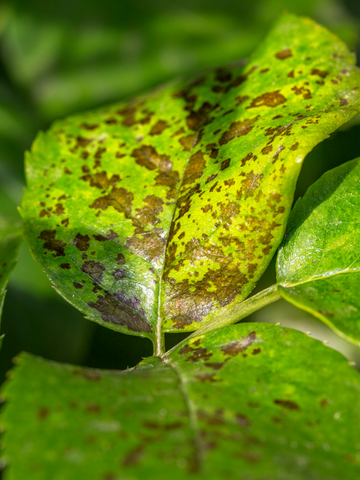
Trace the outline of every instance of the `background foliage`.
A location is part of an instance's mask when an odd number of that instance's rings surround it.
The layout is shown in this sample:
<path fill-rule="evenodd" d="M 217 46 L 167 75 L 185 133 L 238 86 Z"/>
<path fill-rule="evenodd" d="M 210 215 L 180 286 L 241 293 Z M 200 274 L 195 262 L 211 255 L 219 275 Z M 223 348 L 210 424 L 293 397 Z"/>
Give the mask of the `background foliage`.
<path fill-rule="evenodd" d="M 290 3 L 284 0 L 257 0 L 252 2 L 224 0 L 220 3 L 214 0 L 175 0 L 171 2 L 138 0 L 114 2 L 110 0 L 46 2 L 39 0 L 14 1 L 0 6 L 0 213 L 14 220 L 19 218 L 17 211 L 24 183 L 23 154 L 39 130 L 45 130 L 56 118 L 135 95 L 173 77 L 246 57 L 269 29 L 276 18 L 287 8 L 293 13 L 310 16 L 339 35 L 351 49 L 359 53 L 360 9 L 357 0 L 295 0 Z M 6 332 L 0 357 L 0 379 L 11 366 L 11 358 L 23 350 L 54 360 L 82 365 L 120 369 L 135 365 L 144 356 L 151 354 L 151 343 L 147 340 L 115 333 L 83 319 L 81 314 L 63 301 L 52 289 L 49 282 L 23 245 L 18 265 L 11 280 L 4 309 L 2 332 Z M 359 135 L 360 126 L 356 119 L 319 146 L 307 157 L 298 185 L 297 196 L 302 196 L 306 189 L 325 171 L 360 155 Z M 307 314 L 284 302 L 278 302 L 248 320 L 279 321 L 284 325 L 294 326 L 293 320 L 297 319 L 297 327 L 329 341 L 334 337 L 327 328 L 312 320 Z M 354 360 L 358 354 L 356 349 L 335 338 L 332 344 Z M 273 263 L 258 288 L 263 288 L 274 281 L 274 267 Z M 170 334 L 168 344 L 174 343 Z"/>

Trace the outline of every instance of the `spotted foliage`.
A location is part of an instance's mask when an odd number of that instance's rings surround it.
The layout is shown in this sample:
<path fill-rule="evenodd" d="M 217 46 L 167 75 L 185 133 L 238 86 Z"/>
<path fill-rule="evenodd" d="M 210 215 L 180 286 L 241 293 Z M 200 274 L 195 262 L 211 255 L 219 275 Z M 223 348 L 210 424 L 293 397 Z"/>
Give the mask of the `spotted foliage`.
<path fill-rule="evenodd" d="M 310 20 L 287 15 L 282 18 L 248 62 L 212 71 L 193 81 L 172 85 L 130 101 L 56 122 L 49 131 L 38 136 L 27 159 L 27 187 L 22 204 L 25 233 L 33 253 L 46 271 L 58 292 L 91 319 L 116 330 L 152 338 L 161 331 L 190 331 L 228 312 L 234 305 L 247 297 L 267 266 L 282 238 L 292 202 L 294 189 L 303 158 L 315 145 L 358 112 L 360 73 L 354 65 L 354 58 L 337 38 Z"/>
<path fill-rule="evenodd" d="M 356 159 L 328 172 L 308 190 L 304 198 L 298 201 L 290 217 L 288 229 L 278 256 L 277 264 L 279 289 L 284 298 L 315 315 L 348 340 L 360 346 L 360 301 L 358 291 L 360 276 L 360 233 L 359 226 L 360 196 L 360 159 Z"/>
<path fill-rule="evenodd" d="M 333 350 L 299 332 L 267 324 L 240 324 L 221 329 L 185 342 L 164 359 L 150 358 L 131 371 L 120 372 L 95 370 L 52 363 L 24 354 L 18 359 L 19 363 L 2 393 L 7 400 L 2 417 L 5 447 L 4 458 L 9 464 L 5 471 L 5 480 L 31 479 L 74 480 L 85 478 L 92 480 L 148 479 L 167 480 L 204 479 L 265 480 L 322 480 L 357 479 L 360 472 L 360 380 L 358 372 L 349 367 L 345 358 Z"/>

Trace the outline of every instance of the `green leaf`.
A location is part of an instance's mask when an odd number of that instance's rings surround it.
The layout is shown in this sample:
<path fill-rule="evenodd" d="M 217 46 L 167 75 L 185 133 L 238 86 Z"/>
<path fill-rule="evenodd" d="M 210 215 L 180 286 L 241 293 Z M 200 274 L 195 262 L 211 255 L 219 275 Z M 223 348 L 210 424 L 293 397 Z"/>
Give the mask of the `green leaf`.
<path fill-rule="evenodd" d="M 277 259 L 277 273 L 280 292 L 284 298 L 299 307 L 313 314 L 331 327 L 337 334 L 360 346 L 360 302 L 358 288 L 360 277 L 360 222 L 358 216 L 360 209 L 360 160 L 356 159 L 326 173 L 309 189 L 303 198 L 297 202 L 290 216 L 287 233 Z"/>
<path fill-rule="evenodd" d="M 6 287 L 13 269 L 16 265 L 18 252 L 22 239 L 22 227 L 18 224 L 0 217 L 0 319 L 6 292 Z"/>
<path fill-rule="evenodd" d="M 5 480 L 29 479 L 34 480 L 77 480 L 83 478 L 107 480 L 138 479 L 218 479 L 222 478 L 256 480 L 262 479 L 283 480 L 331 480 L 358 478 L 360 471 L 359 427 L 360 423 L 360 374 L 348 366 L 347 360 L 337 352 L 297 331 L 268 324 L 238 324 L 190 340 L 163 360 L 151 357 L 134 369 L 122 372 L 94 370 L 49 362 L 29 355 L 22 355 L 3 392 L 7 401 L 2 418 L 5 448 L 4 457 L 9 466 L 6 470 Z"/>
<path fill-rule="evenodd" d="M 59 121 L 46 133 L 38 136 L 27 159 L 28 187 L 23 198 L 22 211 L 26 236 L 34 256 L 43 266 L 59 293 L 93 320 L 115 330 L 159 339 L 162 331 L 191 331 L 219 316 L 227 314 L 232 307 L 247 297 L 264 271 L 282 238 L 292 202 L 295 184 L 304 156 L 331 132 L 356 114 L 358 110 L 360 76 L 353 57 L 336 37 L 310 20 L 285 15 L 246 64 L 217 70 L 189 83 L 172 85 L 129 102 Z"/>

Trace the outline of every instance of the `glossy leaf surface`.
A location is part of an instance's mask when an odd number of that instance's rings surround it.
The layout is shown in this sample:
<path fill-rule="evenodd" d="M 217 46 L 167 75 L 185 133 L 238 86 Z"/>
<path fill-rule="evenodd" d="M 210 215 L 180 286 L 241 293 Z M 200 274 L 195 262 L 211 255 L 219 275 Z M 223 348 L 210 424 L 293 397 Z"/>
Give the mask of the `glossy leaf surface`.
<path fill-rule="evenodd" d="M 153 357 L 131 371 L 122 372 L 93 370 L 51 363 L 28 355 L 22 355 L 3 392 L 7 400 L 2 418 L 4 428 L 4 456 L 9 465 L 5 472 L 5 480 L 86 479 L 92 480 L 149 479 L 217 479 L 330 480 L 358 478 L 360 471 L 360 378 L 358 372 L 349 367 L 346 359 L 333 350 L 297 331 L 266 324 L 240 324 L 219 330 L 184 343 L 164 361 Z"/>
<path fill-rule="evenodd" d="M 12 271 L 17 261 L 18 250 L 22 241 L 22 230 L 20 225 L 10 221 L 8 221 L 0 217 L 0 319 L 6 292 L 6 287 Z"/>
<path fill-rule="evenodd" d="M 27 159 L 28 186 L 21 206 L 26 235 L 34 255 L 42 265 L 59 292 L 91 319 L 116 330 L 158 339 L 161 331 L 190 331 L 231 310 L 232 306 L 246 298 L 265 269 L 282 238 L 293 196 L 294 187 L 303 158 L 314 146 L 358 112 L 360 74 L 354 65 L 354 58 L 337 38 L 310 20 L 285 15 L 246 65 L 216 70 L 193 82 L 170 86 L 125 104 L 117 105 L 57 122 L 47 133 L 38 136 Z"/>
<path fill-rule="evenodd" d="M 360 344 L 360 300 L 359 293 L 360 271 L 360 160 L 356 159 L 328 172 L 310 188 L 304 197 L 298 201 L 289 219 L 288 230 L 278 257 L 277 264 L 279 288 L 283 297 L 295 305 L 312 313 L 326 323 L 338 333 L 350 341 Z"/>

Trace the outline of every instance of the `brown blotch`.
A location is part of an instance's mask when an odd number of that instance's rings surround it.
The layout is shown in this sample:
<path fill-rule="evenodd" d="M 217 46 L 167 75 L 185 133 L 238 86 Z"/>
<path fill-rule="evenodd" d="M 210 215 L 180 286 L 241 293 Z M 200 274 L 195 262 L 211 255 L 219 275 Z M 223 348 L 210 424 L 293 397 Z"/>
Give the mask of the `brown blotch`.
<path fill-rule="evenodd" d="M 142 445 L 140 445 L 132 449 L 123 457 L 122 464 L 125 467 L 133 466 L 137 466 L 141 461 L 143 458 L 145 453 L 144 448 Z"/>
<path fill-rule="evenodd" d="M 90 242 L 90 237 L 87 235 L 83 235 L 80 233 L 79 232 L 73 240 L 73 245 L 80 251 L 87 251 L 90 245 L 89 240 Z"/>
<path fill-rule="evenodd" d="M 330 73 L 326 71 L 322 71 L 318 69 L 312 69 L 311 74 L 312 75 L 316 75 L 322 78 L 326 78 L 329 74 Z"/>
<path fill-rule="evenodd" d="M 183 355 L 187 355 L 188 353 L 192 353 L 184 360 L 186 361 L 190 361 L 194 363 L 196 363 L 201 360 L 202 360 L 206 361 L 210 359 L 213 354 L 212 353 L 208 353 L 208 351 L 205 347 L 193 348 L 191 345 L 187 344 L 179 350 L 179 354 Z"/>
<path fill-rule="evenodd" d="M 290 410 L 300 410 L 300 409 L 299 405 L 295 402 L 290 400 L 286 400 L 276 399 L 274 401 L 275 404 Z"/>
<path fill-rule="evenodd" d="M 261 348 L 257 348 L 252 351 L 252 355 L 256 355 L 260 353 L 261 352 Z"/>
<path fill-rule="evenodd" d="M 83 285 L 77 282 L 73 282 L 74 287 L 77 289 L 83 289 Z"/>
<path fill-rule="evenodd" d="M 124 264 L 126 263 L 124 254 L 120 253 L 119 253 L 116 258 L 116 262 L 119 264 Z"/>
<path fill-rule="evenodd" d="M 320 406 L 324 407 L 328 405 L 329 404 L 329 400 L 325 399 L 324 399 L 320 401 Z"/>
<path fill-rule="evenodd" d="M 348 101 L 344 98 L 341 98 L 340 100 L 339 98 L 340 106 L 346 106 L 348 105 Z"/>
<path fill-rule="evenodd" d="M 292 56 L 293 55 L 291 50 L 289 49 L 285 49 L 275 54 L 275 57 L 280 60 L 284 60 Z"/>
<path fill-rule="evenodd" d="M 76 368 L 73 372 L 74 375 L 80 376 L 86 380 L 89 381 L 96 382 L 101 380 L 101 375 L 99 371 L 98 370 L 82 368 Z"/>
<path fill-rule="evenodd" d="M 202 382 L 204 383 L 206 382 L 215 383 L 220 381 L 222 380 L 216 380 L 215 377 L 216 374 L 206 373 L 205 374 L 195 375 L 193 376 Z"/>
<path fill-rule="evenodd" d="M 263 155 L 266 155 L 270 153 L 271 152 L 273 148 L 272 145 L 270 145 L 265 147 L 261 150 L 261 154 Z"/>
<path fill-rule="evenodd" d="M 126 277 L 126 273 L 127 273 L 125 269 L 116 269 L 112 274 L 114 278 L 116 281 L 121 279 L 125 277 Z"/>
<path fill-rule="evenodd" d="M 247 109 L 256 108 L 260 107 L 265 106 L 273 108 L 286 102 L 286 98 L 280 93 L 279 94 L 280 90 L 276 90 L 276 91 L 264 93 L 264 94 L 252 100 L 251 104 L 247 107 L 246 106 Z"/>
<path fill-rule="evenodd" d="M 241 136 L 246 135 L 253 129 L 253 123 L 260 117 L 255 117 L 251 119 L 246 119 L 242 121 L 233 122 L 230 126 L 228 131 L 224 132 L 221 137 L 218 144 L 223 145 L 236 138 Z"/>
<path fill-rule="evenodd" d="M 299 145 L 299 144 L 297 141 L 295 144 L 294 143 L 290 149 L 291 150 L 293 151 L 297 149 Z"/>
<path fill-rule="evenodd" d="M 45 240 L 43 247 L 44 249 L 56 252 L 52 255 L 54 258 L 60 256 L 65 256 L 65 252 L 64 249 L 67 244 L 64 241 L 55 239 L 56 235 L 56 230 L 45 230 L 40 233 L 38 239 Z"/>
<path fill-rule="evenodd" d="M 86 407 L 86 411 L 89 413 L 99 413 L 101 412 L 101 408 L 100 407 L 96 402 L 92 401 L 93 402 L 89 402 Z"/>
<path fill-rule="evenodd" d="M 47 407 L 46 407 L 40 407 L 37 412 L 37 416 L 39 420 L 44 420 L 49 417 L 50 411 Z"/>
<path fill-rule="evenodd" d="M 95 187 L 101 190 L 103 190 L 113 186 L 117 184 L 121 179 L 118 175 L 112 175 L 112 177 L 108 179 L 107 174 L 107 172 L 103 171 L 102 172 L 96 173 L 92 175 L 90 174 L 85 175 L 81 177 L 80 178 L 85 181 L 88 181 L 91 187 Z"/>
<path fill-rule="evenodd" d="M 245 427 L 249 427 L 251 424 L 251 422 L 245 415 L 241 414 L 236 414 L 235 417 L 236 422 L 241 426 Z"/>
<path fill-rule="evenodd" d="M 101 262 L 97 262 L 93 260 L 87 260 L 89 261 L 85 261 L 81 267 L 81 271 L 82 271 L 96 282 L 101 282 L 103 279 L 103 272 L 105 271 L 105 267 Z"/>
<path fill-rule="evenodd" d="M 229 157 L 228 159 L 224 160 L 221 164 L 220 170 L 222 171 L 228 168 L 230 164 L 231 160 Z"/>
<path fill-rule="evenodd" d="M 250 97 L 248 96 L 238 96 L 235 98 L 236 104 L 236 106 L 238 106 L 248 100 L 249 100 Z"/>
<path fill-rule="evenodd" d="M 253 344 L 256 339 L 256 335 L 255 331 L 251 331 L 248 335 L 243 337 L 240 341 L 234 341 L 222 346 L 221 349 L 225 356 L 226 355 L 233 356 L 233 357 L 237 356 L 240 352 L 244 352 L 247 348 Z"/>
<path fill-rule="evenodd" d="M 204 366 L 208 368 L 210 368 L 214 370 L 220 370 L 225 364 L 225 362 L 216 362 L 214 363 L 205 363 Z"/>
<path fill-rule="evenodd" d="M 69 269 L 71 269 L 71 265 L 68 263 L 62 263 L 61 265 L 60 263 L 60 268 L 65 269 L 71 270 Z"/>
<path fill-rule="evenodd" d="M 144 310 L 140 306 L 140 300 L 135 296 L 128 298 L 125 296 L 123 292 L 115 292 L 114 294 L 106 293 L 98 296 L 98 300 L 95 302 L 89 302 L 88 306 L 95 309 L 101 313 L 101 317 L 104 322 L 108 322 L 126 327 L 130 330 L 138 332 L 144 332 L 151 333 L 152 327 L 147 323 Z"/>
<path fill-rule="evenodd" d="M 150 131 L 150 135 L 152 135 L 152 136 L 161 134 L 164 130 L 170 126 L 167 122 L 163 120 L 159 120 L 151 129 Z"/>

